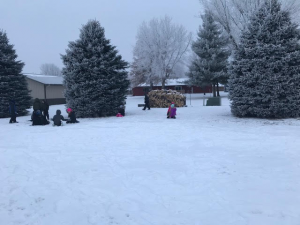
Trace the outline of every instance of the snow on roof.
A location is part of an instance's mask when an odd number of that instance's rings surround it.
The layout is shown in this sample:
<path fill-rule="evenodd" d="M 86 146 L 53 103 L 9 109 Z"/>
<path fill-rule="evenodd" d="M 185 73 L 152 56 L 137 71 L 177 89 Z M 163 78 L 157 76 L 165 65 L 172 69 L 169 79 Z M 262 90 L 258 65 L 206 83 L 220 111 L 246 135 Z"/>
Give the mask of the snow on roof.
<path fill-rule="evenodd" d="M 177 78 L 175 79 L 170 79 L 166 80 L 165 86 L 181 86 L 186 85 L 185 82 L 188 81 L 188 78 Z M 137 86 L 142 87 L 150 86 L 149 84 L 145 83 L 144 83 Z M 162 86 L 162 84 L 160 81 L 159 83 L 152 85 L 155 86 Z"/>
<path fill-rule="evenodd" d="M 43 84 L 54 85 L 63 85 L 63 78 L 61 77 L 48 75 L 44 75 L 28 74 L 24 74 L 26 77 L 32 80 L 39 82 Z"/>

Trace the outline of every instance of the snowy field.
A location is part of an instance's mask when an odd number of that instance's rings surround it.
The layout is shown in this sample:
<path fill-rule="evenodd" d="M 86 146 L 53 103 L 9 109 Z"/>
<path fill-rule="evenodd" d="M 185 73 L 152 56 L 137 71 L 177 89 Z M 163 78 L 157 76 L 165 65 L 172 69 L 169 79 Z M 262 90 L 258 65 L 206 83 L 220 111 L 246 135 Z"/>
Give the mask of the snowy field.
<path fill-rule="evenodd" d="M 20 124 L 8 124 L 9 119 L 0 119 L 0 225 L 300 225 L 300 120 L 294 119 L 279 120 L 247 119 L 234 118 L 230 112 L 228 98 L 222 98 L 222 107 L 203 107 L 203 101 L 200 95 L 194 95 L 191 102 L 187 99 L 188 108 L 178 108 L 177 119 L 166 119 L 166 109 L 154 109 L 143 111 L 137 107 L 137 103 L 143 103 L 143 97 L 127 97 L 126 118 L 116 118 L 80 119 L 80 124 L 68 124 L 62 127 L 44 126 L 30 126 L 29 116 L 17 118 Z M 66 117 L 64 106 L 51 106 L 50 113 L 51 118 L 59 107 Z"/>

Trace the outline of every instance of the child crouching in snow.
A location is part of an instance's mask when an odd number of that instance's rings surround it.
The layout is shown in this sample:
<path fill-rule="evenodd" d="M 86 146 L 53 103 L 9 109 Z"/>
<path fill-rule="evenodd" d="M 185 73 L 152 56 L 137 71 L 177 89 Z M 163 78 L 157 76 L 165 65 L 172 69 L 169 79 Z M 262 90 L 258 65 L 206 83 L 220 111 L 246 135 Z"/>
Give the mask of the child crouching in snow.
<path fill-rule="evenodd" d="M 64 117 L 61 115 L 61 111 L 59 109 L 58 111 L 57 109 L 56 114 L 53 118 L 52 121 L 53 119 L 54 125 L 55 126 L 60 126 L 62 125 L 62 121 L 65 121 Z"/>
<path fill-rule="evenodd" d="M 46 125 L 50 123 L 46 120 L 46 119 L 42 114 L 40 110 L 37 110 L 33 112 L 32 117 L 32 126 L 41 125 Z"/>
<path fill-rule="evenodd" d="M 171 118 L 176 119 L 176 108 L 174 102 L 172 102 L 172 103 L 169 107 L 167 113 L 167 118 Z"/>
<path fill-rule="evenodd" d="M 122 117 L 124 116 L 120 113 L 119 113 L 115 116 L 118 117 Z"/>
<path fill-rule="evenodd" d="M 118 114 L 122 114 L 120 115 L 125 116 L 125 109 L 124 105 L 120 105 L 119 109 Z"/>
<path fill-rule="evenodd" d="M 69 108 L 67 109 L 68 117 L 71 119 L 67 120 L 66 124 L 67 123 L 79 123 L 79 121 L 77 121 L 75 113 L 71 108 Z"/>

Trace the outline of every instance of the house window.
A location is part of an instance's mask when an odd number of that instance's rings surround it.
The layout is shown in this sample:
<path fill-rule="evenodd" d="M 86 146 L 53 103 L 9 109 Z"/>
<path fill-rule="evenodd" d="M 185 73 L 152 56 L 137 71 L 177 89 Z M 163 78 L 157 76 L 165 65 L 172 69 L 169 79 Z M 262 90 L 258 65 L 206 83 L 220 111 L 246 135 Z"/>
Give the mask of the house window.
<path fill-rule="evenodd" d="M 182 90 L 182 86 L 175 86 L 175 90 L 177 91 L 181 91 Z"/>

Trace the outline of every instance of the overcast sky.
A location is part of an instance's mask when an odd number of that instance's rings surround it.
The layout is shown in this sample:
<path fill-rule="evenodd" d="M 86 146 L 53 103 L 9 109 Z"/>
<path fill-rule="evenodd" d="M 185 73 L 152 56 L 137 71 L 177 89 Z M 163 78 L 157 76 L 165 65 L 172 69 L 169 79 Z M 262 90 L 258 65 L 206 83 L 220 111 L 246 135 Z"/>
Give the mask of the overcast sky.
<path fill-rule="evenodd" d="M 79 30 L 83 24 L 87 23 L 89 19 L 97 19 L 105 29 L 106 38 L 110 39 L 112 44 L 115 45 L 124 59 L 130 62 L 132 61 L 132 52 L 138 27 L 144 21 L 148 21 L 155 17 L 162 17 L 167 15 L 173 18 L 173 22 L 185 26 L 187 30 L 193 32 L 194 38 L 201 23 L 199 16 L 201 10 L 201 6 L 198 0 L 0 0 L 0 28 L 7 32 L 10 43 L 14 45 L 20 60 L 26 64 L 23 70 L 26 73 L 39 73 L 41 64 L 46 63 L 53 63 L 61 68 L 64 67 L 59 54 L 64 54 L 69 41 L 73 41 L 79 38 Z"/>

